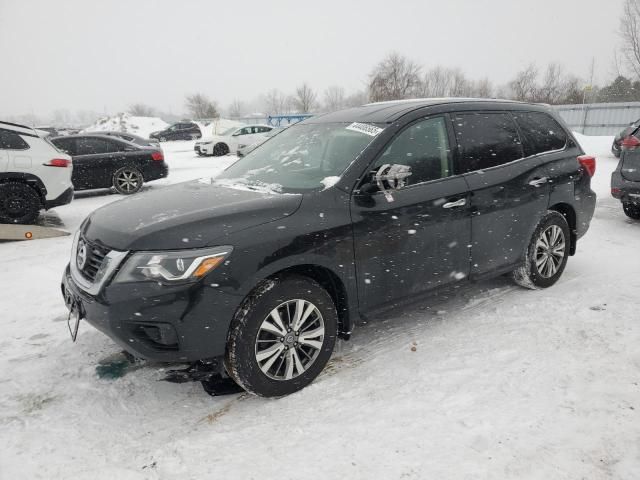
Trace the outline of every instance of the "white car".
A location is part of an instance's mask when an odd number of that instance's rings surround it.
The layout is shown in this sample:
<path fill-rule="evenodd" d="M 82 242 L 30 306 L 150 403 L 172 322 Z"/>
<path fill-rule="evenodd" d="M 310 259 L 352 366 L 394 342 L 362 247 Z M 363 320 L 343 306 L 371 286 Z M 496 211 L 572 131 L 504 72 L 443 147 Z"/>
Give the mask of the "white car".
<path fill-rule="evenodd" d="M 0 223 L 31 224 L 36 220 L 41 209 L 48 209 L 70 203 L 74 193 L 71 177 L 72 171 L 72 161 L 70 156 L 60 151 L 45 137 L 40 136 L 34 129 L 21 125 L 0 121 Z"/>
<path fill-rule="evenodd" d="M 198 155 L 207 155 L 220 156 L 228 154 L 236 154 L 238 149 L 255 143 L 263 139 L 274 127 L 263 125 L 244 125 L 246 126 L 235 127 L 228 129 L 221 134 L 206 138 L 196 142 L 194 149 Z"/>

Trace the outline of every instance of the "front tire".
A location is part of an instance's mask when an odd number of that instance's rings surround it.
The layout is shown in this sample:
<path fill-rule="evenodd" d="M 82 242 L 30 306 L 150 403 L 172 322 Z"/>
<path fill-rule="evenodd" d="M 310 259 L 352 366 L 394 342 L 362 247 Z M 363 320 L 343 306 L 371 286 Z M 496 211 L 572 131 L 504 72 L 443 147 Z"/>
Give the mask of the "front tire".
<path fill-rule="evenodd" d="M 564 216 L 557 211 L 549 211 L 540 221 L 534 232 L 520 267 L 513 271 L 512 277 L 516 283 L 526 288 L 535 289 L 547 288 L 555 284 L 562 274 L 566 266 L 570 249 L 570 232 L 568 224 Z"/>
<path fill-rule="evenodd" d="M 640 220 L 640 205 L 639 205 L 626 202 L 624 203 L 623 204 L 623 210 L 626 215 L 630 218 L 636 220 Z"/>
<path fill-rule="evenodd" d="M 229 149 L 228 145 L 224 143 L 217 143 L 213 148 L 213 156 L 223 156 L 228 154 L 230 150 Z"/>
<path fill-rule="evenodd" d="M 113 176 L 113 187 L 119 194 L 128 195 L 138 192 L 142 188 L 144 181 L 142 173 L 137 168 L 131 167 L 123 167 L 116 171 Z"/>
<path fill-rule="evenodd" d="M 286 276 L 266 280 L 260 283 L 237 310 L 229 330 L 225 360 L 225 367 L 230 377 L 246 391 L 264 397 L 277 397 L 291 394 L 309 385 L 321 372 L 330 358 L 335 344 L 338 320 L 335 305 L 329 293 L 312 279 L 300 276 Z"/>
<path fill-rule="evenodd" d="M 38 193 L 35 189 L 24 183 L 18 182 L 7 182 L 0 185 L 0 223 L 19 224 L 33 224 L 39 216 L 39 212 L 42 207 L 42 202 Z"/>

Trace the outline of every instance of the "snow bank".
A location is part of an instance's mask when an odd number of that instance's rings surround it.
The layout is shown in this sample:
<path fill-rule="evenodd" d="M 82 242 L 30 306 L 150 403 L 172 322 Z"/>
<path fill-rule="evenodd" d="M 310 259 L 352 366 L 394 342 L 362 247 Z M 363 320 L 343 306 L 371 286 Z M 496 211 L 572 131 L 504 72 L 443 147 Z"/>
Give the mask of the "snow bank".
<path fill-rule="evenodd" d="M 83 130 L 83 133 L 91 132 L 114 131 L 119 131 L 131 133 L 148 139 L 150 133 L 167 128 L 170 125 L 158 117 L 151 117 L 133 116 L 127 113 L 121 113 L 114 116 L 100 118 L 92 125 Z"/>

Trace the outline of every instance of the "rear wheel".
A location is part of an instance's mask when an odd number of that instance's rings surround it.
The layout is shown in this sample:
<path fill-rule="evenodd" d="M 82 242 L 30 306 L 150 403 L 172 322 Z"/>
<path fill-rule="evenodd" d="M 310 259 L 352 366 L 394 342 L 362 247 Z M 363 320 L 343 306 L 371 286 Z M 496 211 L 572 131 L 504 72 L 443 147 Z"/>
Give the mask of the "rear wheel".
<path fill-rule="evenodd" d="M 229 152 L 229 146 L 224 143 L 219 143 L 214 146 L 213 151 L 213 156 L 223 156 L 228 154 Z"/>
<path fill-rule="evenodd" d="M 331 297 L 318 283 L 308 278 L 299 276 L 289 276 L 263 281 L 249 296 L 237 311 L 229 331 L 225 361 L 225 368 L 233 380 L 248 392 L 267 397 L 278 397 L 298 391 L 312 382 L 324 368 L 330 357 L 334 347 L 337 329 L 337 312 Z"/>
<path fill-rule="evenodd" d="M 630 218 L 636 220 L 640 220 L 640 205 L 630 203 L 626 202 L 627 203 L 623 203 L 623 209 L 625 214 Z"/>
<path fill-rule="evenodd" d="M 137 192 L 142 188 L 143 182 L 143 175 L 138 169 L 131 167 L 123 167 L 115 172 L 113 178 L 113 187 L 118 193 L 126 195 L 132 194 Z"/>
<path fill-rule="evenodd" d="M 38 193 L 35 189 L 24 183 L 18 182 L 7 182 L 0 185 L 0 223 L 23 224 L 33 224 L 38 217 L 39 212 L 42 207 L 42 202 Z"/>
<path fill-rule="evenodd" d="M 513 278 L 517 284 L 527 288 L 537 289 L 550 287 L 559 279 L 565 268 L 568 258 L 570 247 L 570 234 L 569 227 L 565 218 L 562 214 L 550 210 L 540 221 L 535 230 L 521 265 L 513 273 Z"/>

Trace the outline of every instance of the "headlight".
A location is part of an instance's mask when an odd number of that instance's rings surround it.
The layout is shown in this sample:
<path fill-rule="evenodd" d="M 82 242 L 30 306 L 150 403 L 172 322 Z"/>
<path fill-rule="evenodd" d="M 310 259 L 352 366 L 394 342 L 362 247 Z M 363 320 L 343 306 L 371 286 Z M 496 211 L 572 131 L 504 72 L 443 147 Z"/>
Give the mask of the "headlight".
<path fill-rule="evenodd" d="M 139 252 L 132 255 L 125 263 L 115 278 L 114 283 L 153 281 L 168 284 L 191 283 L 197 281 L 222 264 L 234 248 L 230 246 L 221 246 L 212 248 L 189 250 L 150 252 Z"/>

